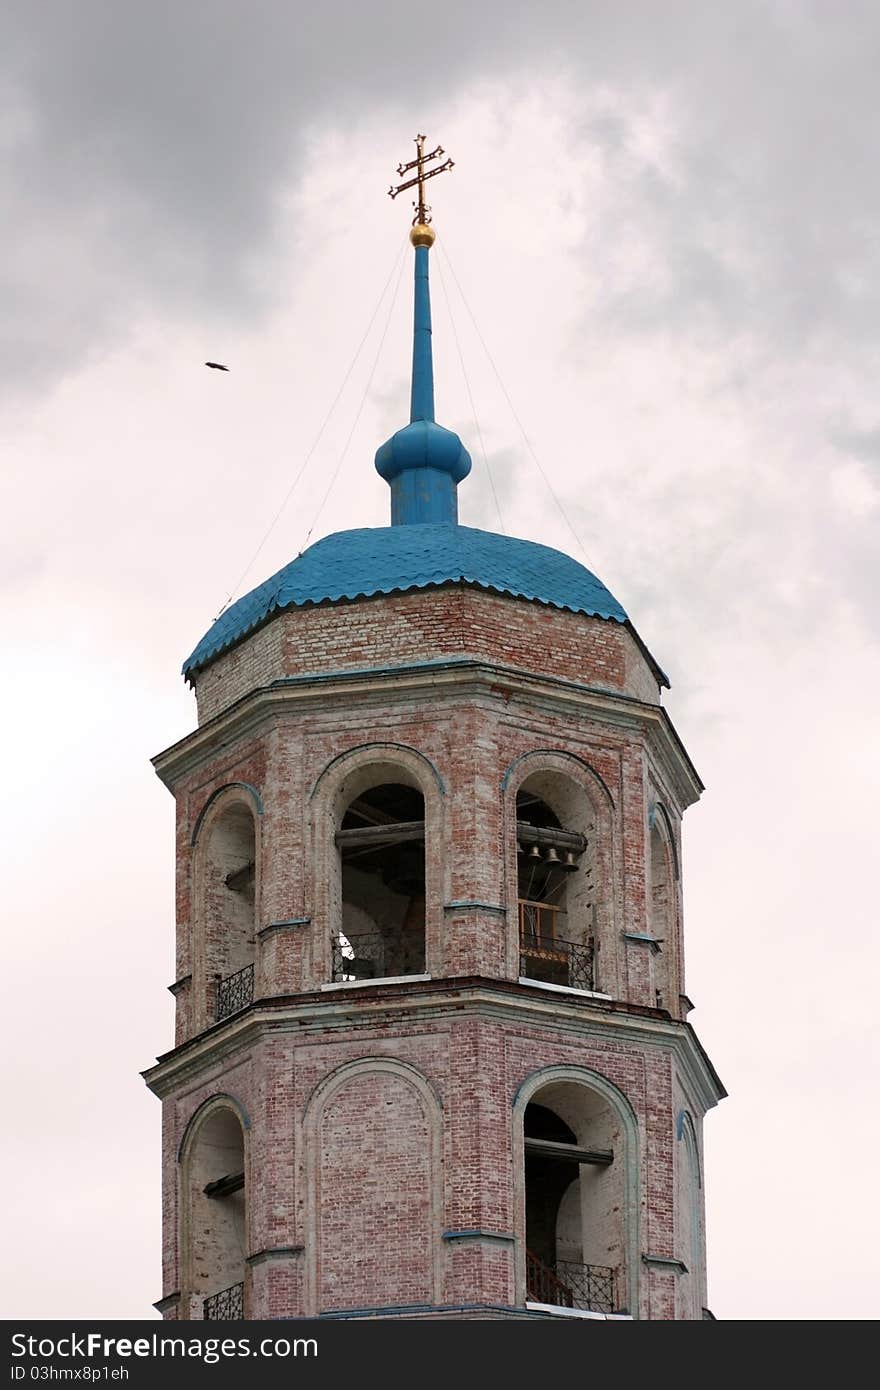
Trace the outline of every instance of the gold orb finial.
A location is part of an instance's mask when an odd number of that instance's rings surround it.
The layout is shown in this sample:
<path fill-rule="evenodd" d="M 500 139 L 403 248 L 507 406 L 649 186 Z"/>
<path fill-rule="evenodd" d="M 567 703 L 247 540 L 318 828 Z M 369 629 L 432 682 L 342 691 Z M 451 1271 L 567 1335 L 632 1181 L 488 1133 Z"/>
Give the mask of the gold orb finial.
<path fill-rule="evenodd" d="M 423 246 L 427 247 L 431 247 L 435 240 L 436 235 L 432 227 L 426 223 L 418 222 L 412 226 L 409 235 L 411 243 L 415 247 Z"/>

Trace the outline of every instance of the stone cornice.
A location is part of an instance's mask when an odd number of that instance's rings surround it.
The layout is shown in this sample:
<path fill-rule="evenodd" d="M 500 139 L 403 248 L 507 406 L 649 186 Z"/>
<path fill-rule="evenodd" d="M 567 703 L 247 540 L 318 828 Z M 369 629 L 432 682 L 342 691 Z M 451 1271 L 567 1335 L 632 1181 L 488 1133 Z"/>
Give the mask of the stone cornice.
<path fill-rule="evenodd" d="M 358 992 L 356 1001 L 350 995 L 321 992 L 259 1000 L 242 1013 L 211 1028 L 159 1058 L 156 1064 L 142 1073 L 147 1086 L 161 1098 L 173 1094 L 180 1086 L 198 1080 L 205 1070 L 251 1046 L 266 1034 L 294 1033 L 301 1037 L 376 1024 L 386 1028 L 399 1022 L 438 1023 L 461 1020 L 463 1005 L 473 1014 L 516 1025 L 545 1026 L 566 1033 L 673 1052 L 684 1083 L 706 1111 L 727 1094 L 690 1024 L 669 1019 L 656 1010 L 636 1010 L 620 1002 L 565 997 L 513 981 L 491 981 L 478 976 L 461 979 L 373 986 Z"/>
<path fill-rule="evenodd" d="M 402 666 L 335 672 L 280 679 L 251 691 L 152 760 L 158 776 L 172 789 L 176 780 L 214 756 L 218 750 L 261 729 L 270 718 L 291 709 L 326 708 L 333 701 L 363 705 L 387 705 L 397 699 L 421 698 L 435 703 L 439 696 L 517 696 L 553 713 L 575 710 L 582 716 L 587 712 L 604 724 L 644 736 L 653 754 L 675 788 L 683 808 L 697 800 L 704 787 L 664 707 L 618 692 L 463 656 Z"/>

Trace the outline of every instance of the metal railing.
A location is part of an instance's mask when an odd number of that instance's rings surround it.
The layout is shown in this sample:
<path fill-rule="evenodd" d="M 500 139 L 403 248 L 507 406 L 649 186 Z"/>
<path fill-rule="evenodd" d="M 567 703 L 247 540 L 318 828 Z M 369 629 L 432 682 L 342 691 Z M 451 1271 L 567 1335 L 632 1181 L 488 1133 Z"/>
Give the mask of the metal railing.
<path fill-rule="evenodd" d="M 530 1301 L 556 1306 L 574 1308 L 574 1294 L 549 1266 L 528 1250 L 526 1255 L 527 1271 L 527 1296 Z"/>
<path fill-rule="evenodd" d="M 558 1277 L 571 1292 L 574 1300 L 572 1306 L 581 1310 L 612 1313 L 615 1307 L 614 1268 L 562 1260 L 556 1260 L 555 1270 Z"/>
<path fill-rule="evenodd" d="M 216 1020 L 219 1021 L 245 1008 L 253 1002 L 254 994 L 254 965 L 251 964 L 224 978 L 218 980 L 217 989 Z"/>
<path fill-rule="evenodd" d="M 527 1250 L 527 1296 L 530 1301 L 585 1311 L 612 1313 L 615 1307 L 614 1268 L 557 1259 L 553 1268 L 547 1265 L 531 1252 Z"/>
<path fill-rule="evenodd" d="M 594 990 L 594 948 L 592 942 L 576 943 L 558 937 L 553 934 L 542 934 L 532 929 L 535 917 L 523 910 L 538 906 L 520 901 L 520 974 L 530 979 L 586 990 Z"/>
<path fill-rule="evenodd" d="M 425 968 L 425 954 L 424 935 L 420 930 L 407 933 L 398 932 L 359 934 L 350 938 L 339 936 L 333 938 L 332 981 L 337 982 L 387 978 L 423 973 Z"/>
<path fill-rule="evenodd" d="M 244 1316 L 244 1283 L 241 1282 L 205 1298 L 203 1305 L 203 1320 L 242 1320 Z"/>

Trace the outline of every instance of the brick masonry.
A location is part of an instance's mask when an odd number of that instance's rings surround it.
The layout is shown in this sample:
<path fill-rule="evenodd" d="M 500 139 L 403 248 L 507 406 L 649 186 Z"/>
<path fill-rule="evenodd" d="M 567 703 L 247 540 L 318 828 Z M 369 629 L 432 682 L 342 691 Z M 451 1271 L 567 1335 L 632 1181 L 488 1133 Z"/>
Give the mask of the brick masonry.
<path fill-rule="evenodd" d="M 526 1316 L 522 1098 L 554 1078 L 596 1088 L 620 1122 L 619 1306 L 642 1318 L 700 1317 L 706 1298 L 701 1156 L 703 1115 L 724 1093 L 686 1020 L 679 877 L 681 816 L 701 786 L 659 702 L 657 679 L 630 631 L 619 625 L 459 586 L 282 613 L 197 676 L 200 728 L 155 761 L 177 802 L 177 1018 L 175 1048 L 145 1075 L 163 1102 L 163 1316 L 200 1317 L 202 1289 L 191 1269 L 194 1158 L 206 1104 L 229 1104 L 241 1118 L 246 1188 L 242 1273 L 248 1317 L 286 1317 L 373 1309 L 377 1317 L 467 1308 L 477 1316 Z M 425 796 L 427 979 L 328 988 L 330 940 L 341 913 L 336 830 L 347 800 L 371 779 L 408 781 Z M 596 870 L 597 996 L 561 993 L 520 981 L 517 908 L 516 793 L 536 773 L 568 780 L 591 808 Z M 253 817 L 255 850 L 254 1004 L 218 1025 L 210 961 L 219 920 L 204 881 L 211 836 L 232 807 Z M 662 948 L 651 941 L 660 902 L 666 915 Z"/>

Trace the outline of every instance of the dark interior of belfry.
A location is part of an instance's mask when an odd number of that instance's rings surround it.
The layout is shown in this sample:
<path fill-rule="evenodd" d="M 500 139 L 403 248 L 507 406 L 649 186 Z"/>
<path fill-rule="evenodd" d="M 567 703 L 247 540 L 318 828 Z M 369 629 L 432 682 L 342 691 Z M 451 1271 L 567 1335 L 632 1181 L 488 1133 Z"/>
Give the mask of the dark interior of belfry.
<path fill-rule="evenodd" d="M 336 837 L 341 863 L 343 915 L 342 930 L 334 942 L 333 979 L 338 981 L 411 975 L 425 971 L 425 848 L 424 799 L 417 789 L 398 783 L 385 783 L 363 792 L 349 804 Z"/>

